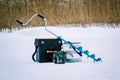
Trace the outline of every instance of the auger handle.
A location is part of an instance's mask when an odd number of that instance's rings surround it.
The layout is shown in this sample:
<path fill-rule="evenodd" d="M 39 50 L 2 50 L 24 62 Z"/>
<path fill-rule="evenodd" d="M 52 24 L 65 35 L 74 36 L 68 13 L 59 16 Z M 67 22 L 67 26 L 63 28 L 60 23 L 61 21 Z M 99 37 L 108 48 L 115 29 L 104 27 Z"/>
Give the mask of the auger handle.
<path fill-rule="evenodd" d="M 38 15 L 39 17 L 43 19 L 45 18 L 45 17 L 39 14 Z"/>
<path fill-rule="evenodd" d="M 34 14 L 31 18 L 26 21 L 26 23 L 24 23 L 18 20 L 15 21 L 23 26 L 26 26 L 34 17 L 38 16 L 42 19 L 44 20 L 45 18 L 45 17 L 39 14 Z M 47 25 L 47 23 L 46 21 L 48 20 L 45 20 L 46 24 L 45 22 L 45 25 Z"/>
<path fill-rule="evenodd" d="M 23 25 L 23 23 L 21 21 L 17 20 L 15 21 L 21 25 Z"/>
<path fill-rule="evenodd" d="M 26 26 L 33 18 L 37 16 L 44 20 L 45 21 L 45 25 L 44 26 L 46 31 L 50 33 L 56 37 L 58 37 L 58 35 L 57 35 L 51 31 L 47 29 L 46 25 L 47 27 L 47 19 L 43 16 L 42 15 L 37 13 L 38 14 L 34 14 L 31 18 L 26 21 L 26 23 L 22 23 L 21 21 L 17 20 L 15 21 L 18 23 L 22 25 L 22 26 Z"/>

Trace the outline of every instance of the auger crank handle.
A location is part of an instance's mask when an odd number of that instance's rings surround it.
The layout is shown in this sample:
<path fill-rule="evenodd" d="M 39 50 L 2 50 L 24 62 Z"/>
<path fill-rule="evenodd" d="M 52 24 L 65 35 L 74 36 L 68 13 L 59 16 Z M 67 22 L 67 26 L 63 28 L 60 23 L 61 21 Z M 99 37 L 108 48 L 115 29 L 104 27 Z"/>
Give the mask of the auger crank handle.
<path fill-rule="evenodd" d="M 23 25 L 23 23 L 21 21 L 17 20 L 15 21 L 21 25 Z"/>
<path fill-rule="evenodd" d="M 18 20 L 15 21 L 23 26 L 27 25 L 33 18 L 37 16 L 44 20 L 45 20 L 46 24 L 44 25 L 47 25 L 47 21 L 44 16 L 41 16 L 43 15 L 36 13 L 38 14 L 34 14 L 30 19 L 28 19 L 26 23 L 24 23 Z"/>
<path fill-rule="evenodd" d="M 43 19 L 46 18 L 40 14 L 38 14 L 39 17 Z"/>

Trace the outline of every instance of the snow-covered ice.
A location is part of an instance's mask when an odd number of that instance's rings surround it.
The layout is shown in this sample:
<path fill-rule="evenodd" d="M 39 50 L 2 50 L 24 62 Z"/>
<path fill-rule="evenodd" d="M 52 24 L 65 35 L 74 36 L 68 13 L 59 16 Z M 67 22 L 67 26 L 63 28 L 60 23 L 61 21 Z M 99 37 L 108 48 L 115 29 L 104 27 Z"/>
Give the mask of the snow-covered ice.
<path fill-rule="evenodd" d="M 30 28 L 17 31 L 13 31 L 12 33 L 8 33 L 0 32 L 0 80 L 49 80 L 98 80 L 120 80 L 120 69 L 119 71 L 120 65 L 120 28 L 113 28 L 93 27 L 89 27 L 85 28 L 77 27 L 66 28 L 62 27 L 55 27 L 49 26 L 49 29 L 58 35 L 62 36 L 63 38 L 72 42 L 78 42 L 80 41 L 82 46 L 84 50 L 89 50 L 91 54 L 92 53 L 96 54 L 96 57 L 102 57 L 102 62 L 94 62 L 90 59 L 83 55 L 82 60 L 83 58 L 82 62 L 70 63 L 63 64 L 45 63 L 39 63 L 33 62 L 31 56 L 35 49 L 34 44 L 35 37 L 36 38 L 55 38 L 54 36 L 45 31 L 46 30 L 42 27 Z"/>

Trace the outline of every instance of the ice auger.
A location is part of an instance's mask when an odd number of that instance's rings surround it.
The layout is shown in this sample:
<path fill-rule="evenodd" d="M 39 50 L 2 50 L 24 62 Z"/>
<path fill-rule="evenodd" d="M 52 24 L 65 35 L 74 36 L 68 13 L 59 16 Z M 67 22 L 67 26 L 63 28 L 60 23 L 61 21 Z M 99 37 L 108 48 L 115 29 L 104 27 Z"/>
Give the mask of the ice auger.
<path fill-rule="evenodd" d="M 45 26 L 44 26 L 46 31 L 53 35 L 59 39 L 60 39 L 66 44 L 67 44 L 75 50 L 75 52 L 77 52 L 81 57 L 83 53 L 84 54 L 89 58 L 93 59 L 94 62 L 101 61 L 103 60 L 99 57 L 100 58 L 96 58 L 95 54 L 90 54 L 88 50 L 83 50 L 82 46 L 76 47 L 78 46 L 76 46 L 72 43 L 71 42 L 66 40 L 60 36 L 56 35 L 56 34 L 49 30 L 48 30 L 46 26 L 47 26 L 47 19 L 43 16 L 40 14 L 35 14 L 25 23 L 20 22 L 22 21 L 16 20 L 19 24 L 23 25 L 23 26 L 28 24 L 35 16 L 37 16 L 44 20 L 45 22 Z"/>

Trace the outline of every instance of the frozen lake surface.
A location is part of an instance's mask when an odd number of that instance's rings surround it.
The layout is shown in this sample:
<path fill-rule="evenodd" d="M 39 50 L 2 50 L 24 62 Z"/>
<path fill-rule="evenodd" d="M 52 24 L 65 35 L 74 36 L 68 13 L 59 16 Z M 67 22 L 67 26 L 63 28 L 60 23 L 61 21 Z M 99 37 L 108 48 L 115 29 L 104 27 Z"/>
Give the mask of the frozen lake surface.
<path fill-rule="evenodd" d="M 31 57 L 35 49 L 34 44 L 35 37 L 36 38 L 55 38 L 54 36 L 45 31 L 44 27 L 40 27 L 25 29 L 17 31 L 13 31 L 12 33 L 5 33 L 1 32 L 0 35 L 0 80 L 49 80 L 98 80 L 120 80 L 120 69 L 119 71 L 120 65 L 120 28 L 112 28 L 94 27 L 90 27 L 86 28 L 76 27 L 67 28 L 61 27 L 55 27 L 49 26 L 49 30 L 50 30 L 58 35 L 62 36 L 65 39 L 72 42 L 81 42 L 82 47 L 83 45 L 83 50 L 88 50 L 96 55 L 96 57 L 100 57 L 102 58 L 102 62 L 94 62 L 90 59 L 83 55 L 82 60 L 82 62 L 70 63 L 63 64 L 45 63 L 39 63 L 33 62 Z"/>

